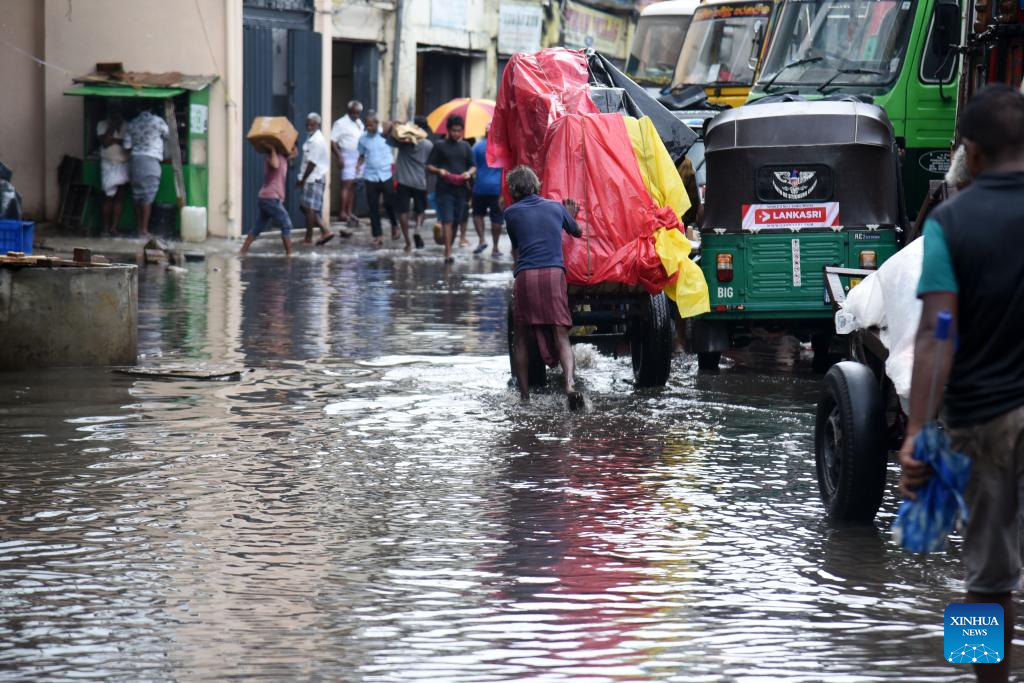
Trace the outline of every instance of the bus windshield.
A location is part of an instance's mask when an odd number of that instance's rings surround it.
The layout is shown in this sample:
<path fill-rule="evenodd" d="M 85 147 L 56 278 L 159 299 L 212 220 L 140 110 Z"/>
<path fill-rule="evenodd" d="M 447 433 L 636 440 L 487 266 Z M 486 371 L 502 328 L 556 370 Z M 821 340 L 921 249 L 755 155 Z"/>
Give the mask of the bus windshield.
<path fill-rule="evenodd" d="M 890 83 L 899 75 L 913 23 L 913 0 L 787 0 L 781 11 L 759 82 L 781 85 L 810 86 L 824 90 L 823 86 L 880 86 Z"/>
<path fill-rule="evenodd" d="M 660 16 L 641 17 L 638 22 L 631 51 L 626 67 L 626 74 L 633 80 L 643 85 L 653 85 L 662 86 L 669 85 L 692 15 L 663 15 Z"/>
<path fill-rule="evenodd" d="M 752 85 L 757 58 L 755 36 L 765 34 L 771 13 L 771 5 L 767 3 L 704 6 L 697 8 L 686 36 L 676 69 L 674 85 Z"/>

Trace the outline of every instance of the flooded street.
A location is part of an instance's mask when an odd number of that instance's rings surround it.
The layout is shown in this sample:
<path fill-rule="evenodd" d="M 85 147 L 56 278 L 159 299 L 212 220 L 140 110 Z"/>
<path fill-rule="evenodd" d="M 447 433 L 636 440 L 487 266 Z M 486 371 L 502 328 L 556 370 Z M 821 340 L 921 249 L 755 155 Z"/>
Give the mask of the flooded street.
<path fill-rule="evenodd" d="M 696 358 L 679 354 L 665 390 L 634 390 L 630 362 L 577 347 L 579 384 L 589 400 L 585 414 L 570 414 L 556 393 L 521 406 L 509 382 L 505 321 L 511 266 L 466 255 L 446 270 L 436 255 L 334 248 L 286 260 L 269 251 L 246 260 L 216 255 L 178 275 L 151 268 L 140 273 L 140 366 L 252 367 L 240 382 L 152 381 L 93 370 L 0 374 L 0 680 L 193 680 L 440 681 L 968 681 L 970 669 L 942 661 L 942 609 L 962 595 L 957 552 L 920 558 L 901 552 L 887 538 L 896 498 L 888 495 L 875 528 L 836 529 L 823 522 L 814 472 L 813 429 L 818 382 L 807 355 L 784 345 L 745 352 L 716 375 L 697 375 Z"/>

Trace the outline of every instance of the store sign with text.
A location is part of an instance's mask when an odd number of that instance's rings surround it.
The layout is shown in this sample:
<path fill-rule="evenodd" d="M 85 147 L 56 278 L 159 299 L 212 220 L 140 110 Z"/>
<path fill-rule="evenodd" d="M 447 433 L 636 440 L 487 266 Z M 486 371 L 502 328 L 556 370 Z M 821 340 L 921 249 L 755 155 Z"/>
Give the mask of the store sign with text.
<path fill-rule="evenodd" d="M 834 228 L 839 226 L 839 202 L 823 202 L 821 203 L 781 204 L 746 204 L 742 206 L 742 226 L 744 230 L 756 231 L 766 229 Z"/>
<path fill-rule="evenodd" d="M 501 3 L 499 16 L 498 53 L 509 55 L 520 52 L 527 53 L 533 53 L 541 49 L 541 40 L 544 15 L 542 6 L 514 3 Z"/>
<path fill-rule="evenodd" d="M 467 0 L 431 0 L 431 26 L 435 27 L 446 28 L 461 30 L 466 30 Z"/>
<path fill-rule="evenodd" d="M 625 18 L 606 13 L 569 0 L 565 5 L 563 28 L 563 42 L 566 47 L 575 48 L 593 48 L 607 57 L 617 59 L 626 59 L 628 52 L 628 23 Z"/>

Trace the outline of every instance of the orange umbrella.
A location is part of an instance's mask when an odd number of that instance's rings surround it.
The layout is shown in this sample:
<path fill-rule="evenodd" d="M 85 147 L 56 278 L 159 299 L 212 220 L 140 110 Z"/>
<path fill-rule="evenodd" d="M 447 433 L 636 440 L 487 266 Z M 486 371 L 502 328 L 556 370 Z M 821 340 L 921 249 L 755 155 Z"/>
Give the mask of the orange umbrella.
<path fill-rule="evenodd" d="M 446 125 L 448 117 L 455 115 L 461 116 L 465 121 L 465 137 L 474 138 L 479 138 L 484 136 L 486 128 L 493 116 L 495 104 L 494 100 L 464 98 L 457 98 L 433 110 L 427 117 L 428 123 L 435 133 L 444 135 L 447 131 Z"/>

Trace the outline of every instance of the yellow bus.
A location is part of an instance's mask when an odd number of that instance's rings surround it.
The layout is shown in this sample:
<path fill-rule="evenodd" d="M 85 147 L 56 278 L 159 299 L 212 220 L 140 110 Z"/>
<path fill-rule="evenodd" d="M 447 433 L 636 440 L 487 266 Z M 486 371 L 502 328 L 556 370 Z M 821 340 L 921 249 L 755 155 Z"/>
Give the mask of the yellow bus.
<path fill-rule="evenodd" d="M 737 107 L 745 103 L 757 75 L 774 26 L 779 0 L 713 0 L 701 4 L 695 11 L 682 48 L 674 74 L 672 90 L 679 91 L 691 86 L 704 86 L 709 103 Z"/>

